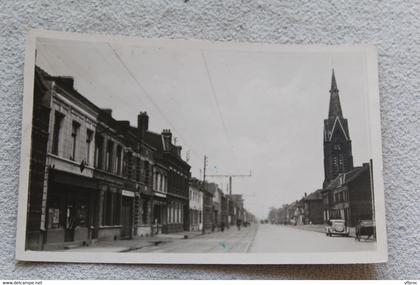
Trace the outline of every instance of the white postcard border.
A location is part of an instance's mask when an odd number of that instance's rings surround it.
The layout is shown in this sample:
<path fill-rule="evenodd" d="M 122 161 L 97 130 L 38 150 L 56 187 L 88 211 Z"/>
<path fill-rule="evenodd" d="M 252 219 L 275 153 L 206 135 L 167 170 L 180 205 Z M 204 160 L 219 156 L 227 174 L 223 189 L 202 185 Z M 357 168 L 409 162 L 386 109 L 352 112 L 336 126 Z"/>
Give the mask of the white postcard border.
<path fill-rule="evenodd" d="M 24 77 L 24 89 L 22 117 L 22 136 L 20 168 L 16 247 L 16 260 L 24 261 L 67 262 L 90 263 L 122 263 L 165 264 L 333 264 L 356 263 L 373 263 L 386 262 L 388 258 L 386 232 L 383 174 L 379 92 L 378 83 L 378 65 L 376 48 L 370 45 L 283 45 L 252 43 L 212 42 L 200 40 L 182 40 L 144 39 L 131 37 L 73 33 L 39 30 L 31 30 L 28 34 L 26 41 Z M 97 253 L 37 251 L 25 250 L 26 222 L 31 139 L 35 54 L 36 38 L 44 38 L 90 42 L 107 42 L 133 46 L 163 46 L 173 48 L 240 50 L 247 51 L 270 52 L 343 52 L 357 51 L 366 52 L 366 61 L 368 72 L 368 96 L 367 102 L 370 127 L 370 156 L 373 160 L 374 193 L 377 239 L 377 245 L 375 251 L 329 252 L 281 253 L 270 254 L 266 253 L 155 253 Z"/>

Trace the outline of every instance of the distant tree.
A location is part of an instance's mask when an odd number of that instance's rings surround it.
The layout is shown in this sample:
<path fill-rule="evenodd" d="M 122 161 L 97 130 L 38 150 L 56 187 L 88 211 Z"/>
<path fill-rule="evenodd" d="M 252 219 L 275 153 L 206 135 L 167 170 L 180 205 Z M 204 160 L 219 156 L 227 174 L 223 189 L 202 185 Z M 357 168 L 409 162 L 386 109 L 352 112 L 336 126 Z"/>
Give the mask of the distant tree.
<path fill-rule="evenodd" d="M 277 221 L 277 214 L 278 210 L 274 207 L 271 207 L 268 215 L 268 220 L 272 223 L 276 223 Z"/>

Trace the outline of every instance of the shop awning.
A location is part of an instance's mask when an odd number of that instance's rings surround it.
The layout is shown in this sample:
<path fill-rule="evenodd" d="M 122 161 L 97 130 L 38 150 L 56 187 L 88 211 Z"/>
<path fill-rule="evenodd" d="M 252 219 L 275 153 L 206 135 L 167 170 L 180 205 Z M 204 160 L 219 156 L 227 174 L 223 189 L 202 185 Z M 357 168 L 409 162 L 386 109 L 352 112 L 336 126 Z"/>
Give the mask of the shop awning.
<path fill-rule="evenodd" d="M 51 170 L 51 176 L 52 180 L 56 183 L 64 184 L 78 187 L 83 188 L 93 189 L 97 189 L 97 184 L 95 179 L 83 176 L 56 170 Z"/>

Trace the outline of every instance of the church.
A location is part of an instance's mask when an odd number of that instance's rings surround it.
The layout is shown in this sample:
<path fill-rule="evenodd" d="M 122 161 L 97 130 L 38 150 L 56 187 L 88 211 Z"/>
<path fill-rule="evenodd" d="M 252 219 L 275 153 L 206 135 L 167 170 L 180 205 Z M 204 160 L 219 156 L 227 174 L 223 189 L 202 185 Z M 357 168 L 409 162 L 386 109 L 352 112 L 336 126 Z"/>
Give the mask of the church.
<path fill-rule="evenodd" d="M 357 167 L 353 166 L 352 144 L 349 131 L 348 120 L 343 116 L 335 74 L 333 69 L 332 74 L 328 118 L 324 120 L 323 140 L 324 158 L 324 179 L 322 193 L 324 223 L 331 219 L 342 219 L 346 220 L 347 225 L 351 227 L 355 226 L 359 220 L 374 220 L 373 201 L 373 193 L 372 160 Z"/>

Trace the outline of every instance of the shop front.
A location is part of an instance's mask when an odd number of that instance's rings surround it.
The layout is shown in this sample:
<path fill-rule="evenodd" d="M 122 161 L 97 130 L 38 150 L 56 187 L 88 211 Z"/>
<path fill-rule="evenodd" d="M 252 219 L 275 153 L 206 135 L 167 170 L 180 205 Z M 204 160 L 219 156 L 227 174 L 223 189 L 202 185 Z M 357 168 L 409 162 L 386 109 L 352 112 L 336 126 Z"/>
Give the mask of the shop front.
<path fill-rule="evenodd" d="M 55 249 L 77 246 L 90 245 L 94 236 L 94 228 L 95 214 L 94 209 L 96 208 L 95 199 L 97 191 L 94 179 L 55 170 L 50 170 L 50 180 L 48 189 L 46 213 L 45 228 L 44 249 Z"/>
<path fill-rule="evenodd" d="M 165 194 L 157 193 L 158 192 L 154 193 L 152 205 L 153 205 L 153 222 L 152 229 L 153 235 L 155 235 L 163 233 L 167 225 L 167 203 Z"/>

